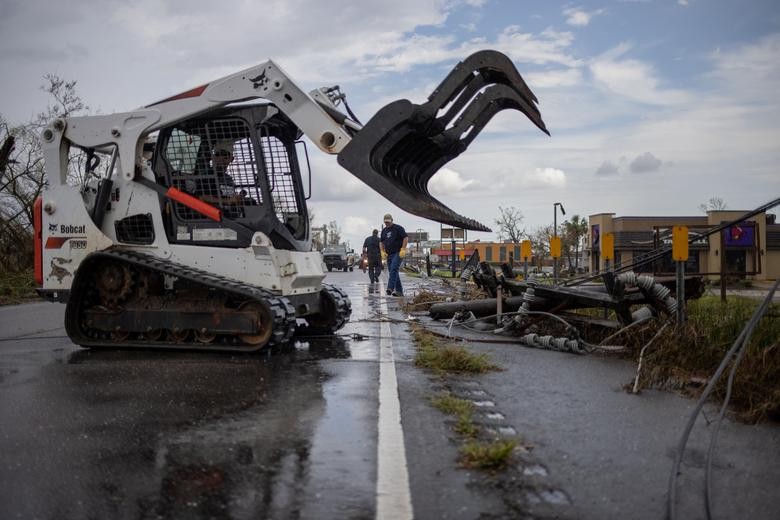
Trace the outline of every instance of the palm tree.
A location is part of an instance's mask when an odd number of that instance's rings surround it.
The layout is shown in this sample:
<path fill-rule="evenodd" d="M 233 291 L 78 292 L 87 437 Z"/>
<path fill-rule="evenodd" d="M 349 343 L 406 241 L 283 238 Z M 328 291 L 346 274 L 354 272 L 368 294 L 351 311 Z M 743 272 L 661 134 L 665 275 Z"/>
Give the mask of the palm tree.
<path fill-rule="evenodd" d="M 588 223 L 586 219 L 574 214 L 571 219 L 563 222 L 563 247 L 565 255 L 569 264 L 569 268 L 577 269 L 579 266 L 580 252 L 582 248 L 583 238 L 588 234 Z"/>

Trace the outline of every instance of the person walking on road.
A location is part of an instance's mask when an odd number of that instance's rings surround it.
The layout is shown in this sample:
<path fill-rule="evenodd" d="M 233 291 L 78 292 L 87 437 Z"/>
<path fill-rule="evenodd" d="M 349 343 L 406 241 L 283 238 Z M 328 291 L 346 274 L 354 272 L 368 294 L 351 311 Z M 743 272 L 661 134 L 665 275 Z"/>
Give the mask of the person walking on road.
<path fill-rule="evenodd" d="M 378 236 L 379 231 L 374 229 L 371 236 L 366 238 L 363 245 L 363 254 L 368 258 L 368 272 L 371 284 L 379 281 L 379 277 L 382 268 L 381 263 L 381 257 L 380 240 Z"/>
<path fill-rule="evenodd" d="M 406 253 L 406 249 L 408 244 L 408 237 L 405 229 L 401 226 L 393 223 L 392 215 L 386 214 L 383 219 L 385 226 L 382 230 L 381 235 L 380 246 L 382 253 L 387 254 L 389 276 L 387 288 L 387 294 L 394 296 L 403 296 L 403 290 L 400 278 L 399 271 L 402 260 Z"/>

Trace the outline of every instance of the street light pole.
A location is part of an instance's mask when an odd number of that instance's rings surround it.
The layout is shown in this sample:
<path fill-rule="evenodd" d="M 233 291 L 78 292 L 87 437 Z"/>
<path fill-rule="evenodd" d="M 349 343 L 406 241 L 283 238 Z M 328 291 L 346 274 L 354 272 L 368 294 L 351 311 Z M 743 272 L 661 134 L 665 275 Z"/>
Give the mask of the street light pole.
<path fill-rule="evenodd" d="M 554 221 L 553 236 L 557 238 L 557 209 L 559 205 L 563 216 L 565 216 L 565 210 L 561 202 L 554 202 Z M 557 283 L 558 277 L 558 258 L 554 256 L 554 264 L 553 279 L 555 283 Z"/>

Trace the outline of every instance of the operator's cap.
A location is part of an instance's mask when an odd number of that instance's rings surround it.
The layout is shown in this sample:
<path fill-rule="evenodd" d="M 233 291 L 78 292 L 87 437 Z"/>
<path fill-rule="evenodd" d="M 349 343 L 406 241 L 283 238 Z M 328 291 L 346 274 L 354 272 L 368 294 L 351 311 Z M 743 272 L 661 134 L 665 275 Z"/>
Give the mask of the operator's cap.
<path fill-rule="evenodd" d="M 388 213 L 384 215 L 383 221 L 387 222 L 388 221 L 393 221 L 392 215 Z"/>

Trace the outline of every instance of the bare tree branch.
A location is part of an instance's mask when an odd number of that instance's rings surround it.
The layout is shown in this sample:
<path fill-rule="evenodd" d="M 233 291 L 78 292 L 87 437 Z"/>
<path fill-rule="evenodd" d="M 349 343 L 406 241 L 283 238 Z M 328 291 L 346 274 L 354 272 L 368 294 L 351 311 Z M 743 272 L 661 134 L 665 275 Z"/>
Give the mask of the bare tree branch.
<path fill-rule="evenodd" d="M 526 234 L 525 229 L 520 227 L 524 217 L 521 210 L 513 206 L 505 208 L 499 206 L 499 217 L 493 220 L 498 228 L 498 233 L 501 237 L 505 237 L 514 243 L 520 242 Z"/>

